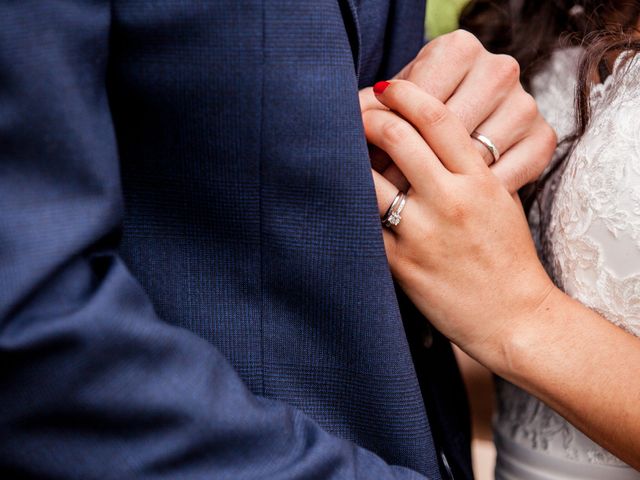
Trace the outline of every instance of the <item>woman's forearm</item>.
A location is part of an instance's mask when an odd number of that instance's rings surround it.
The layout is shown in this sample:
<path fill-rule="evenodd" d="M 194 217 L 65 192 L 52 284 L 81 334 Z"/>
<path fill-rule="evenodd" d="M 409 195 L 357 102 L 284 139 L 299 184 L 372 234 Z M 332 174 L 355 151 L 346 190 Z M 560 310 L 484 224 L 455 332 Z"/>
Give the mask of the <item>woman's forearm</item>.
<path fill-rule="evenodd" d="M 540 262 L 523 211 L 478 154 L 464 125 L 446 106 L 408 82 L 394 80 L 376 86 L 376 98 L 391 110 L 366 112 L 363 121 L 368 140 L 386 152 L 396 163 L 411 186 L 396 222 L 383 231 L 386 252 L 395 278 L 416 305 L 438 329 L 468 353 L 502 376 L 542 399 L 599 443 L 636 468 L 640 469 L 640 340 L 609 323 L 605 319 L 566 296 L 556 288 Z M 398 196 L 398 188 L 380 173 L 373 172 L 382 217 Z M 551 131 L 539 138 L 555 148 L 555 134 Z"/>
<path fill-rule="evenodd" d="M 486 365 L 500 375 L 544 401 L 595 441 L 635 468 L 640 470 L 640 340 L 612 324 L 596 313 L 556 289 L 543 302 L 535 315 L 525 321 L 514 322 L 513 328 L 505 329 L 492 352 L 487 352 L 477 355 Z"/>

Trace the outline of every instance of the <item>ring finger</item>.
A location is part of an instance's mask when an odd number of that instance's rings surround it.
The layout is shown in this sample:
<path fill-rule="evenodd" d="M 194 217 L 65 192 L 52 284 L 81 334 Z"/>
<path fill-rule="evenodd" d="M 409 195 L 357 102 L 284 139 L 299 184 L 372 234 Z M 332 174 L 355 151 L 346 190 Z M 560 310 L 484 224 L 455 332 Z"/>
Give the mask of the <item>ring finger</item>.
<path fill-rule="evenodd" d="M 510 149 L 524 139 L 530 131 L 535 119 L 539 114 L 535 101 L 529 94 L 522 93 L 512 95 L 512 98 L 508 99 L 486 120 L 473 129 L 477 132 L 491 139 L 502 156 Z M 483 156 L 487 165 L 493 164 L 495 159 L 490 149 L 474 138 L 474 142 Z"/>
<path fill-rule="evenodd" d="M 380 218 L 383 219 L 395 202 L 397 197 L 403 192 L 399 190 L 383 176 L 374 170 L 372 170 Z M 398 224 L 389 226 L 385 225 L 384 231 L 386 237 L 390 234 L 397 235 L 401 235 L 408 222 L 404 218 L 408 211 L 412 210 L 415 205 L 410 206 L 411 201 L 417 199 L 415 191 L 411 191 L 405 195 L 403 208 L 399 212 L 400 219 Z"/>

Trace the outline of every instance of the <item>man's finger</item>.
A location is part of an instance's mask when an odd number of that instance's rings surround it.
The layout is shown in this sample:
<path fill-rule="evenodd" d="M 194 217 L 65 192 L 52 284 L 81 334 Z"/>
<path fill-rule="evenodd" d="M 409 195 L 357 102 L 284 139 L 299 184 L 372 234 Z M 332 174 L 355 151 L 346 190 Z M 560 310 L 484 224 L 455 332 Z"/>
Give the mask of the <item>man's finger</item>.
<path fill-rule="evenodd" d="M 500 161 L 491 166 L 492 172 L 498 177 L 509 192 L 514 193 L 523 186 L 538 179 L 549 163 L 555 150 L 557 141 L 556 134 L 545 122 L 541 121 L 539 127 L 529 136 L 511 148 Z"/>
<path fill-rule="evenodd" d="M 476 128 L 493 114 L 519 82 L 519 66 L 516 60 L 506 55 L 485 55 L 476 62 L 475 67 L 464 79 L 451 97 L 445 103 L 449 109 L 455 113 L 465 126 L 469 133 L 473 132 Z"/>
<path fill-rule="evenodd" d="M 414 61 L 399 73 L 396 78 L 412 81 L 423 90 L 444 103 L 452 96 L 472 68 L 477 58 L 484 49 L 478 39 L 470 33 L 463 30 L 459 30 L 439 37 L 425 45 Z"/>
<path fill-rule="evenodd" d="M 368 87 L 359 91 L 359 100 L 360 104 L 361 112 L 364 112 L 370 109 L 375 109 L 373 108 L 382 109 L 386 109 L 386 107 L 380 103 L 374 95 L 372 87 Z"/>
<path fill-rule="evenodd" d="M 540 116 L 535 100 L 530 95 L 523 92 L 516 93 L 514 92 L 506 99 L 490 117 L 478 126 L 474 130 L 490 139 L 501 154 L 505 154 L 515 145 L 531 133 L 531 127 L 536 121 L 536 117 Z M 495 161 L 489 149 L 480 142 L 476 141 L 476 147 L 482 153 L 484 160 L 490 165 Z"/>

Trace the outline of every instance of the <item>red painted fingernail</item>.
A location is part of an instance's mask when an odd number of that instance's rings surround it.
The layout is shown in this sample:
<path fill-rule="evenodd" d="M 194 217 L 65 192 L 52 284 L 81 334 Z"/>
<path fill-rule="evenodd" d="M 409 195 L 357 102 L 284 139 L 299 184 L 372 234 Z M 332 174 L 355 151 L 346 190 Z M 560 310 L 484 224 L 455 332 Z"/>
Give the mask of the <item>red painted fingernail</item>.
<path fill-rule="evenodd" d="M 375 84 L 373 88 L 374 93 L 378 95 L 382 94 L 388 87 L 390 84 L 390 82 L 384 81 L 380 81 Z"/>

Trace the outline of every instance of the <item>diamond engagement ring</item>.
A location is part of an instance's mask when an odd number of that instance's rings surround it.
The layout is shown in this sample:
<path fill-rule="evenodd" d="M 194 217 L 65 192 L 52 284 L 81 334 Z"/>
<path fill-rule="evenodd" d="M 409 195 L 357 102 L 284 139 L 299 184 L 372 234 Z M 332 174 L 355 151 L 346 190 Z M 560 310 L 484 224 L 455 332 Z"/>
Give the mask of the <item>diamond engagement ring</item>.
<path fill-rule="evenodd" d="M 489 151 L 493 157 L 495 164 L 500 158 L 500 153 L 498 149 L 492 140 L 488 137 L 475 131 L 470 136 L 475 139 L 484 145 Z"/>
<path fill-rule="evenodd" d="M 397 227 L 402 219 L 401 214 L 406 204 L 407 195 L 404 192 L 400 191 L 396 196 L 385 214 L 381 219 L 383 226 L 388 228 L 392 227 Z"/>

